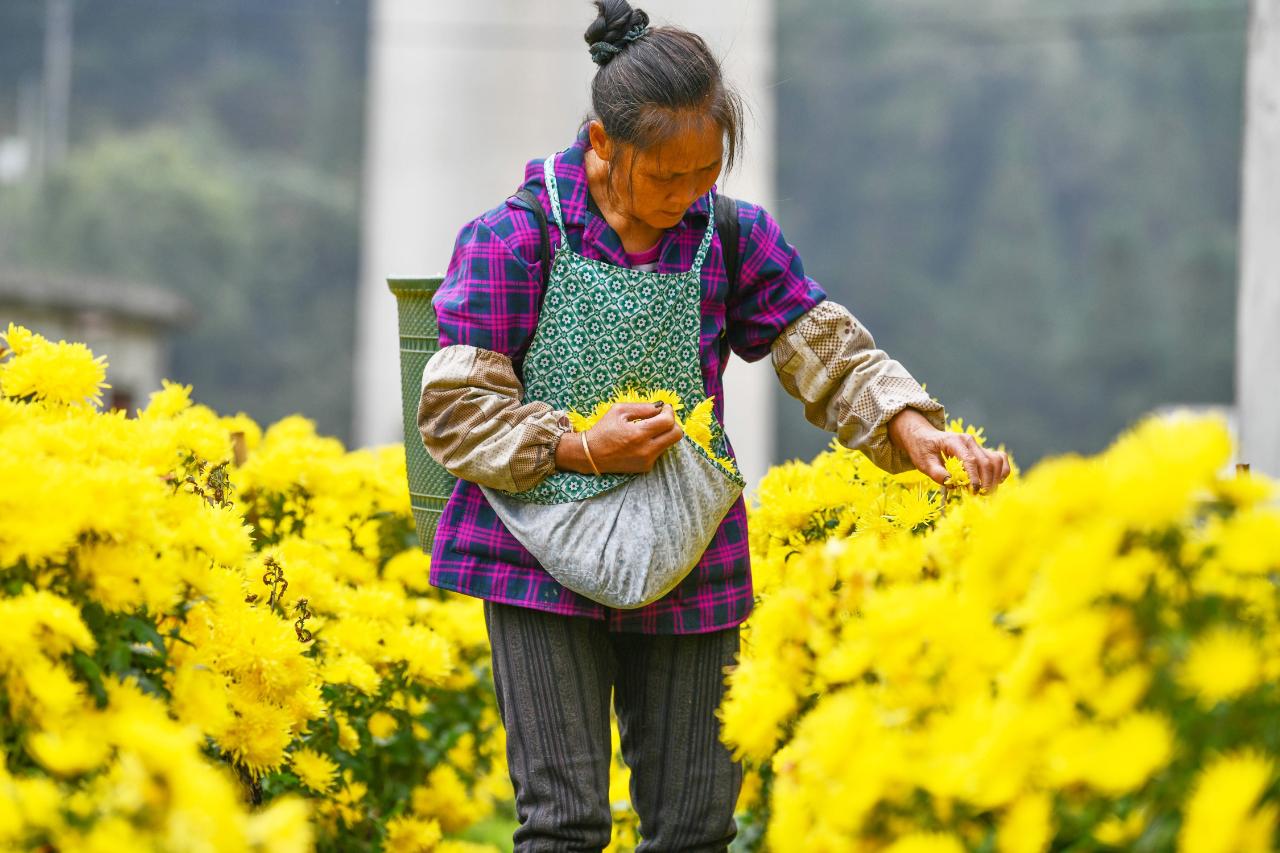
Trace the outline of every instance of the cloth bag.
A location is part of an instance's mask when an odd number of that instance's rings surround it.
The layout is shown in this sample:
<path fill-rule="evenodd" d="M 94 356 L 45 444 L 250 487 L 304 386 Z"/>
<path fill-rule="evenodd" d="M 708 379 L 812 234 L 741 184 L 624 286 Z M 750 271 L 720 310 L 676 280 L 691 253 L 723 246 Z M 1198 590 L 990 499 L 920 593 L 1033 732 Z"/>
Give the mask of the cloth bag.
<path fill-rule="evenodd" d="M 686 436 L 661 453 L 651 470 L 613 488 L 583 500 L 547 505 L 524 501 L 492 488 L 481 486 L 493 509 L 510 532 L 562 586 L 607 606 L 623 609 L 642 607 L 666 595 L 693 569 L 743 489 L 701 453 Z"/>

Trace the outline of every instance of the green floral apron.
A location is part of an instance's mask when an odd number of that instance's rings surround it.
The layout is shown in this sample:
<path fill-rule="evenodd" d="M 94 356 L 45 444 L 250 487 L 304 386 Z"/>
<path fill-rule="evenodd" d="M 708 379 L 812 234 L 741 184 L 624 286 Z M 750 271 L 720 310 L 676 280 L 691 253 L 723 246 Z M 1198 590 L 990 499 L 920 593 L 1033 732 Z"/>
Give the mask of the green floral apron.
<path fill-rule="evenodd" d="M 563 220 L 551 155 L 544 163 L 545 184 L 561 240 L 553 261 L 537 327 L 524 360 L 523 373 L 527 399 L 547 402 L 555 408 L 586 413 L 616 390 L 627 387 L 675 390 L 688 413 L 705 397 L 699 354 L 701 315 L 701 269 L 710 247 L 715 224 L 711 216 L 690 270 L 678 273 L 661 273 L 636 270 L 589 258 L 571 250 Z M 513 495 L 527 501 L 546 504 L 582 500 L 627 482 L 638 475 L 607 473 L 599 476 L 559 470 L 532 488 Z M 728 455 L 722 429 L 713 423 L 711 448 L 722 458 Z M 742 479 L 726 472 L 740 487 Z M 708 210 L 715 210 L 709 193 Z"/>

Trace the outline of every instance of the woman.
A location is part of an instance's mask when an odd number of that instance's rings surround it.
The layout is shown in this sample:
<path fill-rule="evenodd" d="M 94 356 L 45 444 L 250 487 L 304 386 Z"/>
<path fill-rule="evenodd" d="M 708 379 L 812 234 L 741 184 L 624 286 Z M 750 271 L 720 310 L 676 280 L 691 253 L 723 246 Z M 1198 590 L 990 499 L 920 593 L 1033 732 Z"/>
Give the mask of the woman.
<path fill-rule="evenodd" d="M 668 328 L 647 330 L 661 352 L 689 345 L 693 370 L 723 423 L 722 376 L 730 350 L 749 362 L 770 356 L 784 389 L 803 402 L 807 418 L 892 473 L 917 468 L 941 484 L 948 478 L 940 453 L 960 457 L 976 488 L 995 489 L 1010 471 L 1005 455 L 980 448 L 969 436 L 945 432 L 945 414 L 900 364 L 875 347 L 871 334 L 809 277 L 771 216 L 754 203 L 738 202 L 737 279 L 730 282 L 712 213 L 715 181 L 737 158 L 742 142 L 741 103 L 722 81 L 719 65 L 700 37 L 676 27 L 648 28 L 648 16 L 622 0 L 596 0 L 598 16 L 584 35 L 598 68 L 592 86 L 593 115 L 567 149 L 527 164 L 524 186 L 541 206 L 541 217 L 515 196 L 462 227 L 444 282 L 434 300 L 442 347 L 425 369 L 418 424 L 430 454 L 460 479 L 441 517 L 432 553 L 431 584 L 483 598 L 499 709 L 508 737 L 508 760 L 520 823 L 514 837 L 516 849 L 600 850 L 610 841 L 611 817 L 607 794 L 610 757 L 609 714 L 611 690 L 645 850 L 724 850 L 737 832 L 733 816 L 742 770 L 719 741 L 716 717 L 725 671 L 739 651 L 738 627 L 752 607 L 745 506 L 739 496 L 692 572 L 671 593 L 638 609 L 611 609 L 560 586 L 504 527 L 479 486 L 520 493 L 566 471 L 593 477 L 646 472 L 683 434 L 669 405 L 618 404 L 587 432 L 573 433 L 565 410 L 525 393 L 534 380 L 525 370 L 535 328 L 543 339 L 550 323 L 583 346 L 559 350 L 558 359 L 582 369 L 594 347 L 609 347 L 608 334 L 649 322 L 644 300 L 573 313 L 584 329 L 565 329 L 563 306 L 543 310 L 548 276 L 563 275 L 561 256 L 609 282 L 639 280 L 658 287 L 656 299 L 695 299 L 701 327 L 695 342 Z M 536 359 L 539 388 L 558 366 L 543 348 Z M 696 288 L 678 295 L 673 274 L 689 275 Z M 543 256 L 544 232 L 555 255 L 551 271 Z"/>

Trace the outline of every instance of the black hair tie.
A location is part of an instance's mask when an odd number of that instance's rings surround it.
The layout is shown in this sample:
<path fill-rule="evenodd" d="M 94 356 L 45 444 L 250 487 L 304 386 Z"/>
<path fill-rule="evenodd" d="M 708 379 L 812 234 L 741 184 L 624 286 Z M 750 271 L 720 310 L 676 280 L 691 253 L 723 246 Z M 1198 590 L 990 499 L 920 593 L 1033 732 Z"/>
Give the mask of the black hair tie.
<path fill-rule="evenodd" d="M 593 60 L 596 64 L 603 66 L 609 62 L 615 55 L 621 52 L 621 48 L 609 42 L 601 41 L 592 44 L 589 49 Z"/>
<path fill-rule="evenodd" d="M 642 23 L 634 26 L 623 36 L 621 40 L 624 44 L 632 42 L 638 39 L 647 33 L 650 30 L 647 24 Z"/>
<path fill-rule="evenodd" d="M 601 41 L 591 44 L 589 48 L 593 61 L 599 65 L 604 66 L 628 44 L 637 40 L 649 31 L 649 27 L 645 24 L 639 24 L 629 29 L 620 39 L 620 45 L 611 42 Z"/>

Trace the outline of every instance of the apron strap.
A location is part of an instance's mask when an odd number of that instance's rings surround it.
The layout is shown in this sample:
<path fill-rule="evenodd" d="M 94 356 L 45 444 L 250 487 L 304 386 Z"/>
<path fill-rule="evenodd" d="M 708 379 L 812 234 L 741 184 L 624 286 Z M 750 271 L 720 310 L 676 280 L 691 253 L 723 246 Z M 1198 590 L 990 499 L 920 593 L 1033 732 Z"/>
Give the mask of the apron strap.
<path fill-rule="evenodd" d="M 709 191 L 707 196 L 708 208 L 708 219 L 704 234 L 691 268 L 691 272 L 696 276 L 700 276 L 702 266 L 711 245 L 712 237 L 715 232 L 715 200 L 713 191 Z"/>
<path fill-rule="evenodd" d="M 553 167 L 555 154 L 544 159 L 544 182 L 551 205 L 553 217 L 561 236 L 563 246 L 568 246 L 568 239 L 559 198 L 558 186 Z M 700 277 L 702 266 L 709 251 L 715 231 L 715 197 L 713 191 L 709 191 L 707 197 L 709 215 L 704 234 L 691 267 L 691 272 Z"/>
<path fill-rule="evenodd" d="M 568 247 L 568 238 L 566 229 L 564 224 L 558 191 L 558 187 L 553 168 L 555 154 L 551 154 L 544 161 L 544 181 L 551 205 L 554 220 L 560 232 L 563 247 Z"/>

